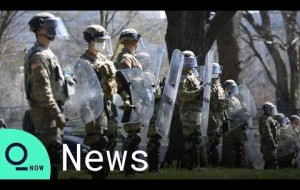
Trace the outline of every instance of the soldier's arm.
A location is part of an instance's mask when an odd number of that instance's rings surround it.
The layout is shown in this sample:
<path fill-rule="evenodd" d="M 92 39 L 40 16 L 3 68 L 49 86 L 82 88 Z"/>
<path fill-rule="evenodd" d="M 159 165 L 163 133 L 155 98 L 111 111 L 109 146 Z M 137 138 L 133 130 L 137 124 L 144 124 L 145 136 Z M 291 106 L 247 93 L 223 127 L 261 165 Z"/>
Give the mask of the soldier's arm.
<path fill-rule="evenodd" d="M 123 54 L 120 60 L 119 68 L 117 69 L 121 69 L 132 68 L 132 64 L 129 56 L 125 54 Z"/>
<path fill-rule="evenodd" d="M 201 98 L 201 97 L 203 93 L 203 86 L 199 86 L 201 87 L 197 90 L 188 90 L 186 79 L 183 82 L 182 87 L 179 92 L 179 96 L 182 101 L 190 101 L 195 99 L 196 98 Z"/>
<path fill-rule="evenodd" d="M 45 108 L 48 110 L 49 116 L 56 117 L 60 112 L 60 110 L 53 96 L 50 82 L 49 69 L 49 65 L 50 63 L 45 59 L 39 56 L 35 56 L 35 57 L 31 63 L 30 66 L 31 71 L 32 75 L 32 89 L 33 87 L 32 93 L 33 93 L 31 98 L 35 101 L 33 102 L 36 103 L 40 106 Z"/>
<path fill-rule="evenodd" d="M 266 137 L 269 142 L 270 143 L 271 143 L 274 147 L 276 143 L 275 138 L 272 133 L 271 128 L 276 127 L 277 123 L 272 119 L 268 118 L 270 119 L 267 119 L 266 123 L 266 127 L 264 129 L 265 131 L 264 132 Z"/>

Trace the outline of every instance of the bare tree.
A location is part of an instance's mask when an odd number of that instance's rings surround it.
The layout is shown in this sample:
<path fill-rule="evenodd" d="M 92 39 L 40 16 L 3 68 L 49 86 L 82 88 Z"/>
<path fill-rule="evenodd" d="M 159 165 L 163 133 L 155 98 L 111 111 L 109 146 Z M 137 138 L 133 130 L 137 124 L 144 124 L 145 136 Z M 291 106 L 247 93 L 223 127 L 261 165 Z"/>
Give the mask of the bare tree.
<path fill-rule="evenodd" d="M 299 95 L 300 78 L 299 71 L 299 60 L 298 56 L 299 46 L 299 27 L 296 20 L 297 12 L 293 11 L 281 11 L 280 13 L 282 16 L 285 28 L 285 34 L 278 35 L 272 28 L 270 15 L 273 12 L 265 11 L 260 11 L 259 13 L 261 20 L 260 25 L 250 12 L 245 12 L 244 17 L 252 27 L 252 30 L 243 23 L 242 27 L 249 38 L 242 38 L 251 48 L 256 56 L 262 64 L 271 84 L 274 88 L 276 93 L 276 103 L 279 110 L 291 114 L 296 108 L 300 106 Z M 271 56 L 275 66 L 274 74 L 270 65 L 258 49 L 256 41 L 264 44 Z M 285 108 L 292 109 L 289 111 Z"/>
<path fill-rule="evenodd" d="M 210 11 L 166 11 L 165 10 L 168 22 L 166 37 L 165 38 L 166 40 L 169 58 L 170 59 L 173 50 L 177 48 L 182 51 L 188 49 L 194 52 L 199 58 L 199 59 L 202 64 L 206 54 L 209 50 L 214 42 L 217 34 L 221 31 L 222 27 L 226 25 L 229 20 L 235 15 L 236 11 L 216 11 L 214 17 L 210 20 Z"/>

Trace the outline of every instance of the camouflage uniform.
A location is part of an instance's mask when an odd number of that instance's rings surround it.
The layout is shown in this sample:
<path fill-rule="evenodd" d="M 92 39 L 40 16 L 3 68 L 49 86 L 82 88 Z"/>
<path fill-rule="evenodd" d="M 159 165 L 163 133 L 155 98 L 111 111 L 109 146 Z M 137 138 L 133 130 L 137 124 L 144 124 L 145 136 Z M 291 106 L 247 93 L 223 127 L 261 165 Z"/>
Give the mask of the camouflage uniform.
<path fill-rule="evenodd" d="M 117 134 L 117 113 L 115 104 L 113 102 L 113 94 L 117 92 L 117 85 L 115 77 L 116 73 L 115 67 L 112 61 L 108 60 L 104 53 L 107 53 L 104 50 L 107 44 L 110 44 L 111 40 L 110 36 L 102 26 L 98 25 L 89 25 L 84 32 L 84 38 L 87 43 L 88 41 L 88 48 L 84 54 L 80 58 L 78 62 L 87 63 L 94 69 L 103 91 L 104 95 L 103 99 L 104 107 L 104 111 L 96 118 L 91 114 L 94 104 L 93 102 L 86 103 L 89 105 L 81 105 L 80 112 L 82 118 L 89 118 L 89 113 L 92 117 L 90 122 L 86 122 L 85 129 L 87 134 L 84 139 L 84 143 L 90 146 L 92 150 L 96 150 L 101 152 L 103 157 L 103 169 L 97 172 L 92 172 L 93 179 L 105 179 L 109 173 L 108 162 L 106 155 L 107 149 L 111 153 L 113 152 L 116 144 Z M 81 89 L 87 88 L 86 83 L 82 80 L 87 80 L 92 83 L 93 81 L 89 79 L 88 73 L 83 73 L 85 70 L 76 69 L 78 77 L 78 86 L 82 84 Z M 99 164 L 93 163 L 94 167 L 99 167 Z M 110 48 L 108 53 L 112 51 Z M 77 64 L 79 67 L 81 64 Z"/>
<path fill-rule="evenodd" d="M 161 91 L 161 87 L 159 82 L 156 86 L 154 112 L 149 124 L 148 135 L 147 133 L 149 140 L 147 146 L 148 160 L 149 168 L 149 172 L 158 172 L 159 168 L 160 148 L 161 144 L 160 139 L 161 141 L 161 137 L 156 131 L 156 120 L 160 104 L 162 92 Z"/>
<path fill-rule="evenodd" d="M 30 117 L 35 128 L 34 134 L 44 144 L 48 151 L 52 165 L 52 167 L 58 167 L 58 165 L 61 161 L 60 159 L 62 148 L 61 142 L 62 134 L 62 130 L 56 124 L 58 115 L 62 113 L 63 111 L 62 107 L 67 98 L 67 96 L 64 90 L 64 77 L 57 58 L 50 49 L 36 43 L 28 52 L 25 58 L 25 84 L 27 100 L 30 106 Z"/>
<path fill-rule="evenodd" d="M 222 136 L 222 165 L 232 167 L 237 167 L 237 168 L 241 167 L 246 166 L 246 151 L 245 146 L 246 136 L 247 122 L 245 119 L 245 124 L 241 126 L 239 126 L 226 133 Z M 243 116 L 244 109 L 242 109 L 242 105 L 238 98 L 234 96 L 233 97 L 227 98 L 225 100 L 226 107 L 236 109 L 238 110 L 235 114 L 231 115 L 230 119 L 242 118 Z"/>
<path fill-rule="evenodd" d="M 202 104 L 203 98 L 203 88 L 201 84 L 202 82 L 197 78 L 193 72 L 193 69 L 198 66 L 196 59 L 193 52 L 187 50 L 183 52 L 185 59 L 183 69 L 178 91 L 178 95 L 180 100 L 180 109 L 179 111 L 180 115 L 180 119 L 182 126 L 183 135 L 185 140 L 185 162 L 187 169 L 191 170 L 199 165 L 199 148 L 201 132 L 200 132 Z M 205 146 L 202 146 L 200 150 L 203 161 L 207 166 L 207 157 L 203 156 L 206 151 Z"/>
<path fill-rule="evenodd" d="M 278 162 L 279 168 L 292 167 L 292 162 L 294 154 L 297 150 L 297 147 L 296 142 L 294 138 L 292 129 L 286 124 L 284 114 L 280 113 L 273 116 L 275 120 L 277 120 L 280 125 L 278 129 Z"/>
<path fill-rule="evenodd" d="M 223 125 L 224 111 L 226 109 L 225 102 L 225 93 L 219 81 L 219 79 L 212 79 L 211 91 L 210 102 L 210 111 L 209 118 L 208 131 L 207 133 L 209 138 L 209 142 L 207 145 L 208 157 L 209 163 L 213 166 L 218 166 L 219 164 L 219 154 L 217 148 L 220 142 L 221 132 L 221 126 Z"/>
<path fill-rule="evenodd" d="M 260 136 L 261 142 L 260 140 L 261 146 L 261 152 L 262 152 L 265 163 L 264 169 L 273 169 L 277 168 L 277 149 L 278 145 L 277 144 L 278 130 L 277 128 L 278 122 L 274 120 L 270 114 L 265 113 L 259 117 L 259 130 Z"/>
<path fill-rule="evenodd" d="M 104 93 L 104 112 L 100 116 L 100 117 L 96 119 L 96 124 L 91 130 L 87 124 L 86 129 L 87 135 L 85 138 L 85 143 L 90 145 L 95 143 L 93 134 L 103 131 L 109 140 L 107 149 L 112 152 L 116 143 L 117 121 L 115 117 L 117 116 L 116 107 L 113 103 L 113 94 L 117 92 L 117 86 L 116 82 L 115 77 L 116 70 L 112 62 L 108 60 L 105 56 L 99 53 L 95 56 L 86 51 L 81 57 L 82 61 L 88 61 L 94 69 L 97 75 Z"/>
<path fill-rule="evenodd" d="M 125 150 L 129 152 L 127 152 L 127 156 L 125 166 L 125 174 L 134 174 L 134 170 L 131 168 L 131 164 L 133 164 L 133 161 L 131 157 L 132 153 L 137 150 L 139 145 L 141 141 L 140 133 L 140 129 L 143 125 L 143 123 L 125 123 L 123 127 L 127 134 L 128 134 L 123 144 L 123 153 Z M 125 47 L 124 47 L 114 63 L 117 70 L 122 69 L 138 68 L 142 70 L 142 66 L 136 58 L 136 54 Z M 125 44 L 123 40 L 128 41 L 131 43 L 130 41 L 134 40 L 138 41 L 140 37 L 140 36 L 136 39 L 132 39 L 132 36 L 128 39 L 127 35 L 136 34 L 138 33 L 133 29 L 126 29 L 122 31 L 120 38 L 120 43 L 121 43 Z M 126 102 L 129 102 L 130 96 L 125 90 L 119 78 L 117 76 L 118 92 L 122 98 L 126 106 Z M 125 37 L 122 36 L 125 34 Z"/>

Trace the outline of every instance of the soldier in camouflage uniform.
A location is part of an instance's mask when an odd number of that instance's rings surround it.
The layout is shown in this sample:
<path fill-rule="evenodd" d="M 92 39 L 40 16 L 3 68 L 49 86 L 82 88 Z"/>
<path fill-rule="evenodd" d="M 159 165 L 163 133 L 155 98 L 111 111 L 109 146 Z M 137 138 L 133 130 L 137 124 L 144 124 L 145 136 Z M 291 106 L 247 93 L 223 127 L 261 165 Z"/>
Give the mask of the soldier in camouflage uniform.
<path fill-rule="evenodd" d="M 162 92 L 163 84 L 162 85 L 159 81 L 157 85 L 155 85 L 154 83 L 155 81 L 154 75 L 150 72 L 148 70 L 151 63 L 151 59 L 150 55 L 146 52 L 140 52 L 136 57 L 142 65 L 142 66 L 147 77 L 151 82 L 155 86 L 152 88 L 156 88 L 155 93 L 155 99 L 154 112 L 149 124 L 149 128 L 148 131 L 147 136 L 149 140 L 147 144 L 147 149 L 148 158 L 149 172 L 159 172 L 159 167 L 160 149 L 161 143 L 160 141 L 162 137 L 156 132 L 156 126 L 155 128 L 156 120 L 160 104 Z"/>
<path fill-rule="evenodd" d="M 187 50 L 182 52 L 185 57 L 182 74 L 181 81 L 179 85 L 178 95 L 181 101 L 180 110 L 180 118 L 182 125 L 183 135 L 185 139 L 185 163 L 188 170 L 192 170 L 193 168 L 198 166 L 199 160 L 199 147 L 200 141 L 199 141 L 201 134 L 200 130 L 201 120 L 201 112 L 203 97 L 203 86 L 201 85 L 202 81 L 197 78 L 193 72 L 193 68 L 197 67 L 197 61 L 195 56 L 192 51 Z M 206 148 L 205 146 L 202 146 L 201 149 Z M 206 154 L 206 150 L 201 150 Z"/>
<path fill-rule="evenodd" d="M 222 165 L 230 167 L 237 167 L 237 168 L 241 167 L 246 166 L 246 150 L 245 146 L 247 125 L 245 125 L 247 121 L 245 118 L 245 124 L 241 123 L 242 126 L 235 126 L 235 128 L 227 132 L 224 128 L 222 130 L 222 132 L 226 132 L 228 133 L 223 134 L 222 139 Z M 236 96 L 239 92 L 238 87 L 235 81 L 231 79 L 229 79 L 224 82 L 225 97 L 225 107 L 227 107 L 226 113 L 228 113 L 230 118 L 227 118 L 234 120 L 243 119 L 247 110 Z M 229 125 L 225 125 L 230 123 L 227 119 L 224 123 L 223 127 Z"/>
<path fill-rule="evenodd" d="M 119 41 L 124 47 L 121 52 L 118 56 L 115 62 L 116 69 L 125 69 L 138 68 L 142 70 L 142 66 L 140 62 L 136 58 L 135 52 L 139 41 L 141 36 L 135 29 L 129 28 L 130 29 L 125 29 L 121 32 L 120 36 Z M 139 145 L 141 141 L 140 133 L 140 129 L 143 125 L 143 123 L 126 123 L 123 127 L 127 134 L 128 134 L 123 144 L 123 153 L 126 149 L 127 153 L 127 157 L 125 165 L 125 175 L 130 175 L 136 172 L 131 168 L 131 164 L 133 164 L 133 161 L 131 157 L 132 153 L 137 150 Z M 118 93 L 122 98 L 124 102 L 124 109 L 127 110 L 131 109 L 130 96 L 126 91 L 117 77 Z"/>
<path fill-rule="evenodd" d="M 300 130 L 299 126 L 300 120 L 299 116 L 295 115 L 291 115 L 293 116 L 290 116 L 290 118 L 292 134 L 298 150 L 294 155 L 292 162 L 293 167 L 297 167 L 296 159 L 299 153 L 300 147 Z"/>
<path fill-rule="evenodd" d="M 117 85 L 115 77 L 116 70 L 113 62 L 107 59 L 106 55 L 112 56 L 111 38 L 107 31 L 103 27 L 99 25 L 89 25 L 83 33 L 83 37 L 88 44 L 88 47 L 84 54 L 80 57 L 79 62 L 87 62 L 93 67 L 95 71 L 104 93 L 104 110 L 98 118 L 94 118 L 92 122 L 86 124 L 85 129 L 87 134 L 84 139 L 84 143 L 90 146 L 92 150 L 97 150 L 101 152 L 104 158 L 104 163 L 105 167 L 101 170 L 97 172 L 93 172 L 92 175 L 93 179 L 102 179 L 107 177 L 109 171 L 108 166 L 106 155 L 106 149 L 112 153 L 114 149 L 116 144 L 117 134 L 117 119 L 116 121 L 117 114 L 116 107 L 113 101 L 113 94 L 117 92 Z M 82 116 L 86 115 L 87 113 L 91 113 L 89 106 L 85 106 L 81 108 L 81 112 Z M 80 85 L 80 80 L 83 80 L 78 78 L 78 85 Z"/>
<path fill-rule="evenodd" d="M 222 74 L 222 67 L 217 63 L 213 63 L 212 74 L 211 90 L 210 101 L 210 112 L 209 116 L 208 129 L 207 133 L 209 138 L 209 143 L 207 144 L 208 158 L 209 164 L 213 166 L 219 166 L 219 155 L 217 147 L 218 146 L 220 142 L 221 132 L 221 126 L 223 125 L 224 111 L 226 109 L 225 102 L 225 93 L 223 88 L 220 82 L 220 74 Z"/>
<path fill-rule="evenodd" d="M 285 116 L 283 113 L 280 113 L 273 115 L 273 117 L 279 124 L 278 129 L 278 164 L 279 168 L 292 167 L 292 162 L 294 154 L 297 149 L 296 141 L 295 140 L 293 136 L 292 130 L 288 124 L 287 124 Z"/>
<path fill-rule="evenodd" d="M 58 175 L 58 166 L 61 162 L 62 143 L 61 142 L 63 128 L 66 124 L 66 119 L 63 113 L 63 106 L 68 97 L 68 96 L 65 90 L 65 79 L 57 58 L 49 47 L 52 41 L 57 37 L 67 37 L 68 35 L 66 28 L 59 17 L 56 17 L 49 13 L 43 12 L 37 14 L 29 21 L 30 31 L 35 32 L 36 40 L 34 46 L 29 49 L 25 57 L 25 63 L 24 67 L 25 75 L 25 83 L 26 97 L 30 106 L 30 118 L 35 128 L 35 136 L 43 143 L 47 150 L 50 158 L 51 170 L 51 179 L 57 179 Z"/>
<path fill-rule="evenodd" d="M 270 102 L 265 102 L 262 107 L 264 112 L 259 118 L 259 130 L 260 136 L 261 142 L 260 140 L 261 146 L 261 153 L 263 154 L 263 158 L 265 162 L 264 169 L 276 169 L 278 168 L 277 161 L 277 151 L 278 143 L 277 145 L 278 128 L 277 130 L 278 125 L 279 125 L 277 121 L 272 118 L 272 115 L 277 114 L 277 110 L 275 105 Z"/>

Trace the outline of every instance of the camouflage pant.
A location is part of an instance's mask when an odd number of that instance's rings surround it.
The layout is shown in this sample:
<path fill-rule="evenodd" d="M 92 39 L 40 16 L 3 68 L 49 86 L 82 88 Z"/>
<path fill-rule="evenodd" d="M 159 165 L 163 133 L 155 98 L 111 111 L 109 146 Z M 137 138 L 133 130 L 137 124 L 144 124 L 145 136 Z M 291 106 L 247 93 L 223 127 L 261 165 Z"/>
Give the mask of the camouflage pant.
<path fill-rule="evenodd" d="M 277 148 L 273 148 L 275 147 L 266 143 L 261 143 L 261 153 L 263 154 L 263 158 L 265 162 L 264 169 L 276 169 L 278 168 L 277 157 Z"/>
<path fill-rule="evenodd" d="M 147 146 L 148 160 L 149 168 L 149 172 L 157 172 L 159 171 L 159 167 L 160 149 L 161 144 L 160 141 L 161 138 L 159 134 L 150 136 Z"/>
<path fill-rule="evenodd" d="M 132 155 L 137 149 L 138 151 L 138 147 L 141 141 L 140 133 L 138 132 L 141 130 L 124 130 L 128 133 L 123 144 L 123 149 L 122 147 L 123 154 L 126 150 L 127 152 L 127 154 L 125 163 L 125 167 L 124 169 L 125 175 L 131 175 L 135 173 L 131 166 L 132 164 L 136 164 L 136 162 L 132 160 Z M 139 123 L 135 123 L 135 124 L 124 124 L 124 129 L 125 127 L 125 125 L 127 125 L 126 129 L 129 129 L 138 128 L 136 127 L 141 125 Z"/>
<path fill-rule="evenodd" d="M 49 156 L 51 168 L 51 174 L 50 179 L 52 180 L 56 180 L 58 178 L 59 170 L 59 166 L 62 160 L 62 142 L 60 141 L 54 141 L 51 145 L 46 148 L 47 151 Z"/>
<path fill-rule="evenodd" d="M 221 161 L 223 166 L 232 167 L 237 167 L 237 168 L 241 167 L 245 167 L 247 163 L 246 157 L 245 136 L 245 129 L 242 127 L 233 130 L 224 134 L 222 137 L 222 161 Z"/>

